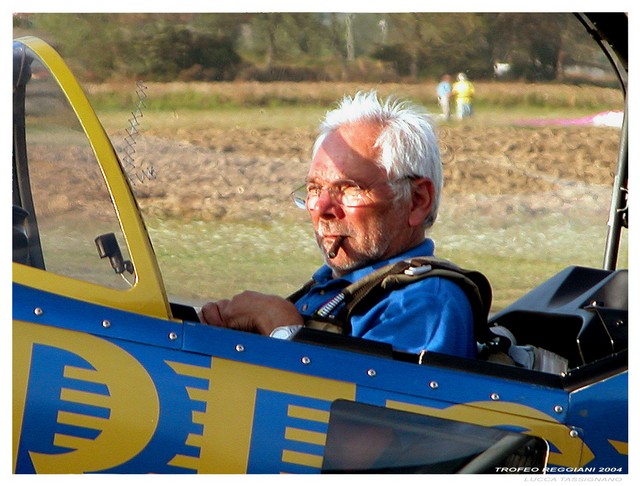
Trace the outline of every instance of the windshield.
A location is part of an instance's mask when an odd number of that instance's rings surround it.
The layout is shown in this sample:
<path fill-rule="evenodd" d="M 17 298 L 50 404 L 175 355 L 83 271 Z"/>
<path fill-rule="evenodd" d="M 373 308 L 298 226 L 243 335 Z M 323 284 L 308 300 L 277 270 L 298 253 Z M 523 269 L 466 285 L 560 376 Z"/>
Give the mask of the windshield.
<path fill-rule="evenodd" d="M 16 28 L 45 32 L 70 56 L 126 168 L 151 235 L 169 293 L 198 302 L 228 297 L 248 288 L 284 296 L 297 289 L 322 263 L 307 215 L 292 204 L 288 194 L 304 182 L 320 118 L 344 95 L 375 88 L 381 96 L 394 95 L 421 103 L 433 114 L 443 156 L 445 182 L 439 215 L 428 236 L 435 240 L 437 255 L 486 274 L 494 287 L 494 310 L 501 309 L 568 265 L 602 266 L 612 182 L 619 145 L 624 97 L 603 55 L 573 14 L 297 13 L 185 14 L 32 14 Z M 461 73 L 476 91 L 462 116 L 455 101 L 446 110 L 440 102 L 438 86 L 446 73 L 454 85 Z M 619 256 L 619 266 L 627 267 L 626 232 Z"/>
<path fill-rule="evenodd" d="M 98 235 L 113 233 L 121 243 L 124 254 L 129 256 L 115 210 L 94 152 L 70 104 L 50 71 L 31 49 L 18 45 L 14 48 L 23 55 L 19 61 L 30 66 L 23 72 L 28 73 L 18 85 L 18 90 L 24 89 L 24 101 L 14 101 L 14 115 L 17 125 L 24 124 L 24 141 L 18 135 L 14 141 L 15 178 L 14 183 L 14 219 L 17 209 L 25 214 L 30 242 L 23 245 L 31 247 L 31 254 L 20 262 L 62 275 L 122 290 L 130 288 L 131 284 L 112 271 L 98 256 L 95 240 Z M 14 262 L 16 257 L 14 242 Z"/>

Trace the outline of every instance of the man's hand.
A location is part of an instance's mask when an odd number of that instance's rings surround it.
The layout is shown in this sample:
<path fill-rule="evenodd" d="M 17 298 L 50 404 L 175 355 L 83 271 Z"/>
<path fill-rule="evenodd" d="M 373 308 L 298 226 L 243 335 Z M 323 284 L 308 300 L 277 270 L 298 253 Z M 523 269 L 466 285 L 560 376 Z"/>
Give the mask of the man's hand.
<path fill-rule="evenodd" d="M 302 325 L 304 321 L 294 305 L 290 302 L 278 296 L 264 294 L 252 291 L 245 291 L 230 299 L 226 299 L 215 302 L 209 302 L 202 307 L 200 314 L 201 323 L 256 333 L 268 336 L 274 328 L 287 325 Z"/>

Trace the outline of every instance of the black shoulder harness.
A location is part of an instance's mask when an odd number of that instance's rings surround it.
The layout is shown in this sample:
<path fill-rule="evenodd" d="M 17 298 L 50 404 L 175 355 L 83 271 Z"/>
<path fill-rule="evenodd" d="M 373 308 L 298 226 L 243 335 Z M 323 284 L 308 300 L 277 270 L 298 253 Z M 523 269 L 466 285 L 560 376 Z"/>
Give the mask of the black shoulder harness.
<path fill-rule="evenodd" d="M 351 318 L 354 312 L 369 309 L 387 293 L 425 278 L 437 276 L 452 280 L 463 289 L 471 304 L 474 317 L 476 340 L 484 343 L 491 338 L 487 323 L 492 300 L 492 290 L 488 279 L 480 272 L 461 268 L 446 260 L 435 257 L 415 257 L 384 266 L 343 289 L 339 294 L 320 308 L 311 316 L 306 318 L 305 325 L 312 328 L 347 334 L 351 332 Z M 312 279 L 295 293 L 287 298 L 294 303 L 316 284 Z"/>

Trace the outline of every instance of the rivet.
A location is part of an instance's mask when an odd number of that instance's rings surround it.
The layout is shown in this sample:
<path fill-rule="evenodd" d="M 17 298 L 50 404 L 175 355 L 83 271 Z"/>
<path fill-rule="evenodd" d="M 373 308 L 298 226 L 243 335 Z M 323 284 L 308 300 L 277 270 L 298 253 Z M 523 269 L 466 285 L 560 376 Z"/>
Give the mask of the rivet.
<path fill-rule="evenodd" d="M 369 369 L 367 372 L 368 376 L 373 377 L 375 377 L 377 373 L 376 372 L 374 369 Z"/>
<path fill-rule="evenodd" d="M 429 387 L 432 389 L 437 389 L 439 386 L 438 382 L 434 381 L 432 381 L 429 383 Z"/>
<path fill-rule="evenodd" d="M 571 438 L 575 438 L 579 437 L 579 434 L 577 430 L 573 429 L 571 430 L 570 430 L 569 434 Z"/>
<path fill-rule="evenodd" d="M 37 316 L 41 316 L 43 313 L 43 309 L 38 307 L 34 309 L 34 314 Z"/>
<path fill-rule="evenodd" d="M 238 352 L 243 352 L 245 349 L 243 345 L 242 344 L 238 344 L 235 346 L 235 350 Z"/>
<path fill-rule="evenodd" d="M 562 406 L 561 405 L 558 405 L 554 406 L 554 411 L 559 414 L 563 412 L 564 410 Z"/>
<path fill-rule="evenodd" d="M 500 400 L 500 397 L 498 393 L 492 393 L 490 396 L 491 400 L 496 401 Z"/>
<path fill-rule="evenodd" d="M 110 321 L 105 319 L 105 320 L 102 321 L 102 327 L 107 328 L 109 328 L 111 325 Z"/>
<path fill-rule="evenodd" d="M 173 332 L 170 332 L 168 338 L 172 341 L 176 340 L 178 337 L 177 333 Z"/>
<path fill-rule="evenodd" d="M 309 357 L 305 356 L 301 358 L 301 362 L 305 365 L 307 365 L 311 363 L 311 359 Z"/>

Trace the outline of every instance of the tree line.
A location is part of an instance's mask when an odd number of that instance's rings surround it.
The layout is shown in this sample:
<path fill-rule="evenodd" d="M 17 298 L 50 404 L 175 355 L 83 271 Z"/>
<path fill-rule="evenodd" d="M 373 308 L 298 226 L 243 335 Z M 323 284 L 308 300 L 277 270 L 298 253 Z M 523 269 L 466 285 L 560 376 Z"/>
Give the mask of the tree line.
<path fill-rule="evenodd" d="M 233 80 L 342 81 L 385 81 L 437 79 L 444 73 L 466 72 L 473 79 L 489 79 L 495 76 L 495 64 L 509 65 L 508 78 L 532 81 L 564 81 L 567 66 L 599 67 L 607 65 L 598 48 L 586 39 L 587 33 L 571 13 L 294 13 L 248 13 L 45 13 L 13 14 L 14 36 L 28 34 L 38 35 L 54 45 L 82 79 L 97 82 L 118 79 L 142 78 L 147 81 L 229 81 Z"/>

